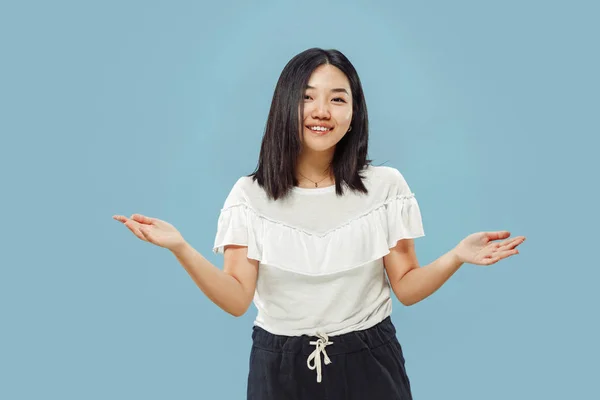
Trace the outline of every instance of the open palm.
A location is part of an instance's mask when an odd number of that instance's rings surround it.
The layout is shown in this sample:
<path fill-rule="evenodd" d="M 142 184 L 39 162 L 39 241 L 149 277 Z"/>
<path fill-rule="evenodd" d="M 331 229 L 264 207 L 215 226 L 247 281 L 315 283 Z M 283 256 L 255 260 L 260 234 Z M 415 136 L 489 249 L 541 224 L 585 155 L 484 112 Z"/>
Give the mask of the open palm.
<path fill-rule="evenodd" d="M 480 232 L 469 235 L 458 244 L 454 251 L 461 262 L 479 265 L 492 265 L 500 260 L 519 253 L 516 247 L 525 241 L 525 237 L 521 236 L 510 238 L 510 232 L 506 231 L 499 231 L 495 232 Z M 501 242 L 494 242 L 501 239 L 506 239 Z"/>
<path fill-rule="evenodd" d="M 174 226 L 167 222 L 156 218 L 153 218 L 138 214 L 133 214 L 130 218 L 120 215 L 114 215 L 113 219 L 123 223 L 135 235 L 140 239 L 164 248 L 173 250 L 184 244 L 185 241 L 179 231 Z"/>

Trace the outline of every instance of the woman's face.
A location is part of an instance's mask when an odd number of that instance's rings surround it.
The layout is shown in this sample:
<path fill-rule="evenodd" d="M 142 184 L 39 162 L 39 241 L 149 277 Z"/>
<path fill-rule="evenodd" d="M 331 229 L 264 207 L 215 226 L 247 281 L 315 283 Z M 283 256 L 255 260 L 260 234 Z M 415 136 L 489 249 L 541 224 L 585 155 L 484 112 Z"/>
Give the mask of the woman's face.
<path fill-rule="evenodd" d="M 304 109 L 304 119 L 302 124 L 301 135 L 304 148 L 316 151 L 324 151 L 332 149 L 343 137 L 348 131 L 352 118 L 352 95 L 349 82 L 345 74 L 336 67 L 326 64 L 320 66 L 313 72 L 305 89 L 303 105 Z"/>

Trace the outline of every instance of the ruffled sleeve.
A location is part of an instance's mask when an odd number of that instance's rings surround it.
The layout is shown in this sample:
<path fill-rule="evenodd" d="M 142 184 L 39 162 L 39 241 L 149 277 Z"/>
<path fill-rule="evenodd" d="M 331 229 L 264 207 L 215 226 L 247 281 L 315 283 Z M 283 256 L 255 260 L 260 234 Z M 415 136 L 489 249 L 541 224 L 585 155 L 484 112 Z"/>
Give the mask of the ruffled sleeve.
<path fill-rule="evenodd" d="M 399 240 L 404 239 L 421 237 L 425 235 L 419 206 L 415 196 L 411 191 L 409 186 L 401 173 L 396 169 L 392 168 L 392 175 L 390 189 L 386 203 L 387 237 L 389 248 L 393 248 Z"/>
<path fill-rule="evenodd" d="M 219 215 L 215 240 L 213 247 L 213 252 L 217 254 L 223 254 L 225 246 L 231 245 L 248 246 L 248 258 L 260 260 L 260 247 L 257 238 L 257 232 L 260 228 L 261 222 L 256 216 L 248 207 L 242 189 L 242 178 L 236 182 L 236 183 L 230 192 Z"/>

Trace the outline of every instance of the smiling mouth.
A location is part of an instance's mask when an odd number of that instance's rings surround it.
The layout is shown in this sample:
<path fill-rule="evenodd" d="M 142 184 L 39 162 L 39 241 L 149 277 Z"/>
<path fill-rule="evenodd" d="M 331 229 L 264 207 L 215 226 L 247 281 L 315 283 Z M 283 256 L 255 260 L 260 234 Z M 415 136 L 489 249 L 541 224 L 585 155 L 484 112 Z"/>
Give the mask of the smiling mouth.
<path fill-rule="evenodd" d="M 316 134 L 323 135 L 331 131 L 332 129 L 332 128 L 316 126 L 306 126 L 307 129 Z"/>

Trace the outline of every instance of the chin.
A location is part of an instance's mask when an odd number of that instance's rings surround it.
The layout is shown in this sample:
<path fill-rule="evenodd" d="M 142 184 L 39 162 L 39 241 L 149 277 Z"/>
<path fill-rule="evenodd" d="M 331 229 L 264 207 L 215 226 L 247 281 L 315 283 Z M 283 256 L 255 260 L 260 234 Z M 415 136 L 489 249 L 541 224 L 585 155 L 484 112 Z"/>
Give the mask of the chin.
<path fill-rule="evenodd" d="M 329 151 L 334 150 L 336 145 L 338 141 L 318 141 L 312 140 L 309 138 L 303 142 L 303 147 L 308 150 L 315 152 L 325 152 Z"/>
<path fill-rule="evenodd" d="M 311 152 L 329 152 L 334 150 L 335 149 L 335 145 L 331 146 L 324 146 L 306 144 L 302 147 L 305 151 L 307 150 Z"/>
<path fill-rule="evenodd" d="M 329 151 L 334 150 L 337 143 L 342 139 L 343 135 L 341 136 L 335 135 L 335 132 L 330 132 L 329 134 L 322 136 L 314 136 L 308 128 L 305 128 L 305 131 L 303 139 L 303 147 L 310 151 L 317 152 L 325 152 Z"/>

